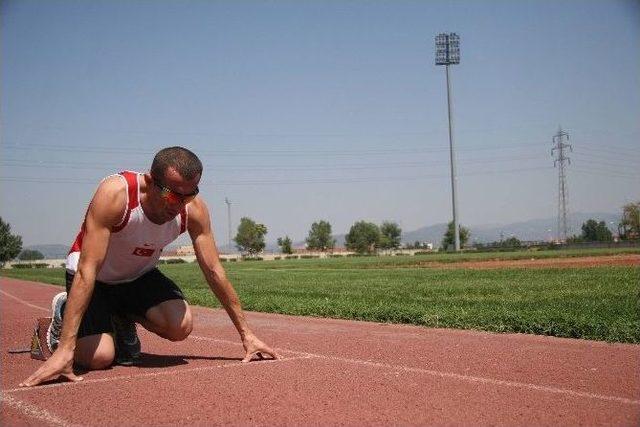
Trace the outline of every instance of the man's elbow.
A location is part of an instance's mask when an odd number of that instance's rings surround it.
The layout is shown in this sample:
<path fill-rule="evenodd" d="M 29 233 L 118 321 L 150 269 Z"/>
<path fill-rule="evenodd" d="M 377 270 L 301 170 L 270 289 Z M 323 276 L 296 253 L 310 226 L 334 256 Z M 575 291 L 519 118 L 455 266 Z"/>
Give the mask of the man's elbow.
<path fill-rule="evenodd" d="M 94 283 L 97 274 L 95 268 L 80 265 L 77 270 L 75 274 L 85 284 L 90 284 Z"/>

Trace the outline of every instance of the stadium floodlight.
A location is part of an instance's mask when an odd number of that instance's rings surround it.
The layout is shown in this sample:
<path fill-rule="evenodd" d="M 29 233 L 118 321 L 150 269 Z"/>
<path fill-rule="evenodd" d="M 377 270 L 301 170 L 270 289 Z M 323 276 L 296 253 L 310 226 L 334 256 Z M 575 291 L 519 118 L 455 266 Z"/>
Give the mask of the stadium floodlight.
<path fill-rule="evenodd" d="M 435 37 L 436 49 L 436 65 L 441 65 L 460 64 L 460 50 L 459 46 L 460 40 L 459 36 L 455 33 L 446 34 L 445 32 L 440 34 Z"/>
<path fill-rule="evenodd" d="M 435 38 L 436 50 L 435 65 L 446 65 L 447 96 L 449 127 L 450 156 L 451 174 L 452 197 L 453 213 L 454 237 L 455 252 L 460 251 L 459 229 L 457 211 L 457 198 L 456 193 L 457 181 L 455 155 L 454 146 L 452 112 L 451 89 L 449 70 L 449 65 L 460 63 L 460 50 L 459 46 L 460 40 L 459 36 L 455 33 L 440 33 Z"/>

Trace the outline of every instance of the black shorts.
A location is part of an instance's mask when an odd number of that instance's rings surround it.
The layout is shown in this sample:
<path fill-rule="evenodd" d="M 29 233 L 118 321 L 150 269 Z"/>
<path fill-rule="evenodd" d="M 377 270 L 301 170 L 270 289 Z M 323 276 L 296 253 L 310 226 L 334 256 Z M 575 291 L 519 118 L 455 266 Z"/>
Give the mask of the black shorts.
<path fill-rule="evenodd" d="M 131 314 L 141 317 L 145 317 L 147 310 L 165 301 L 177 299 L 185 300 L 183 293 L 175 283 L 155 268 L 147 273 L 131 282 L 116 284 L 108 284 L 96 281 L 93 293 L 88 307 L 83 317 L 78 333 L 78 338 L 103 333 L 113 333 L 111 318 L 113 314 Z M 67 294 L 70 290 L 73 282 L 74 274 L 66 271 L 66 286 Z"/>

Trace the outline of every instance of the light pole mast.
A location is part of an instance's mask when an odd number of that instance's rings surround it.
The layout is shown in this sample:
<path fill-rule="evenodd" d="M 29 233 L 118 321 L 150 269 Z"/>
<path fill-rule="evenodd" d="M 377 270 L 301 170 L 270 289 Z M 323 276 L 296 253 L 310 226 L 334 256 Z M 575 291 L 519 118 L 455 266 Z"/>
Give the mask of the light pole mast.
<path fill-rule="evenodd" d="M 230 252 L 232 247 L 231 244 L 232 235 L 231 216 L 231 202 L 226 196 L 225 199 L 225 203 L 227 204 L 228 222 L 228 246 Z"/>
<path fill-rule="evenodd" d="M 460 60 L 459 37 L 456 33 L 442 33 L 435 36 L 436 50 L 436 56 L 435 61 L 436 65 L 445 65 L 446 70 L 448 115 L 449 131 L 450 161 L 451 174 L 452 202 L 454 237 L 455 252 L 460 251 L 460 245 L 457 202 L 457 179 L 453 132 L 451 89 L 449 65 L 455 64 L 459 64 Z"/>

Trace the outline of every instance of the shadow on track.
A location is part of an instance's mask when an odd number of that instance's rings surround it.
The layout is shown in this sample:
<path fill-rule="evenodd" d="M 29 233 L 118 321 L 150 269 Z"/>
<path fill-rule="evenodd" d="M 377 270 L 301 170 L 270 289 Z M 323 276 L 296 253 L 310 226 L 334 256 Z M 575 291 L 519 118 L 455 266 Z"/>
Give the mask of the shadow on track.
<path fill-rule="evenodd" d="M 140 360 L 133 366 L 140 368 L 159 368 L 176 366 L 188 364 L 190 359 L 191 360 L 229 361 L 242 361 L 241 357 L 234 358 L 218 356 L 205 356 L 183 355 L 163 355 L 146 353 L 142 352 L 140 356 Z"/>

